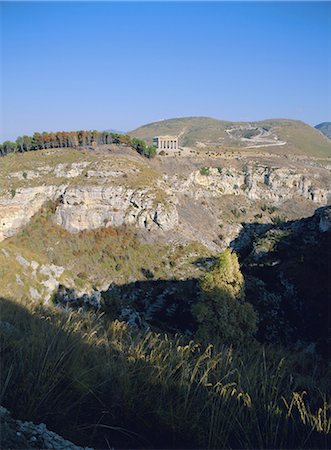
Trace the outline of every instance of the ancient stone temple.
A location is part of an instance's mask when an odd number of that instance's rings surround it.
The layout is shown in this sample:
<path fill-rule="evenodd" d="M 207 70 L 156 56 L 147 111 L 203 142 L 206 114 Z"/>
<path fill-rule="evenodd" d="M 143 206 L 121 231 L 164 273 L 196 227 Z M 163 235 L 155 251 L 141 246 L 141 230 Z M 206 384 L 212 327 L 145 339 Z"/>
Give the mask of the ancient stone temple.
<path fill-rule="evenodd" d="M 160 152 L 162 150 L 167 151 L 171 151 L 178 150 L 178 137 L 170 136 L 157 136 L 153 138 L 153 144 L 157 147 Z"/>

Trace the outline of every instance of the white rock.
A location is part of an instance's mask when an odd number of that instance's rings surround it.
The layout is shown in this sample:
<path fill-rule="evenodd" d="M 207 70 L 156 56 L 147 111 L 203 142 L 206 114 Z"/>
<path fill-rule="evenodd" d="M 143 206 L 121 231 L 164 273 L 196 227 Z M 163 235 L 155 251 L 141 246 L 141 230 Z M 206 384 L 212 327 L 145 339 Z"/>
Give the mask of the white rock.
<path fill-rule="evenodd" d="M 6 191 L 0 191 L 0 241 L 15 234 L 18 230 L 29 222 L 32 217 L 41 207 L 47 200 L 56 200 L 65 191 L 65 186 L 42 186 L 17 189 L 14 196 Z"/>

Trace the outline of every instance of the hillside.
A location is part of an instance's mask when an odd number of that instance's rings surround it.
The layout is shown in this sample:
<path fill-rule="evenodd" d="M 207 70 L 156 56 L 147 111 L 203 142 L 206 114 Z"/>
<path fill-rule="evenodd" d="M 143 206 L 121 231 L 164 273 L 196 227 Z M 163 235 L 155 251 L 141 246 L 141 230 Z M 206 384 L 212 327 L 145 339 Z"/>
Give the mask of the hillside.
<path fill-rule="evenodd" d="M 300 121 L 285 119 L 273 119 L 256 122 L 229 122 L 206 117 L 188 117 L 184 118 L 177 118 L 151 123 L 131 131 L 129 135 L 146 140 L 148 143 L 152 143 L 152 137 L 159 135 L 173 135 L 180 136 L 180 145 L 183 147 L 225 149 L 223 148 L 237 149 L 267 150 L 268 152 L 280 154 L 301 154 L 313 157 L 326 157 L 331 156 L 331 143 L 313 128 Z"/>
<path fill-rule="evenodd" d="M 166 279 L 175 275 L 184 279 L 199 274 L 199 266 L 193 264 L 194 260 L 212 255 L 224 249 L 240 233 L 243 223 L 270 223 L 278 220 L 295 219 L 310 215 L 316 207 L 329 204 L 331 195 L 331 177 L 329 167 L 316 162 L 246 156 L 211 156 L 204 153 L 183 157 L 157 157 L 148 160 L 133 149 L 123 144 L 108 144 L 93 148 L 58 148 L 10 154 L 1 158 L 0 175 L 0 260 L 3 264 L 2 277 L 7 281 L 0 286 L 0 295 L 15 293 L 16 297 L 23 297 L 34 288 L 34 297 L 50 298 L 53 287 L 63 282 L 69 287 L 77 286 L 80 293 L 96 287 L 108 286 L 111 282 L 124 283 L 146 279 L 151 272 L 154 277 Z M 30 269 L 34 279 L 26 279 L 26 267 L 23 259 L 37 262 L 39 269 Z M 51 264 L 58 275 L 49 273 Z"/>
<path fill-rule="evenodd" d="M 316 130 L 317 129 L 327 137 L 330 139 L 331 139 L 331 122 L 324 122 L 315 126 Z"/>
<path fill-rule="evenodd" d="M 51 430 L 77 444 L 101 448 L 327 448 L 331 425 L 327 395 L 330 376 L 323 355 L 328 342 L 320 319 L 327 316 L 325 263 L 330 257 L 330 226 L 331 168 L 328 161 L 305 158 L 290 159 L 275 155 L 229 154 L 195 151 L 184 156 L 146 158 L 125 142 L 102 145 L 41 149 L 2 156 L 0 168 L 0 345 L 4 384 L 2 390 L 4 421 L 1 448 L 11 448 L 31 437 L 30 429 Z M 49 448 L 37 433 L 33 437 L 37 448 Z M 229 245 L 237 247 L 241 265 Z M 42 425 L 21 425 L 22 420 Z M 320 422 L 320 410 L 327 418 Z M 275 281 L 270 283 L 269 272 Z"/>

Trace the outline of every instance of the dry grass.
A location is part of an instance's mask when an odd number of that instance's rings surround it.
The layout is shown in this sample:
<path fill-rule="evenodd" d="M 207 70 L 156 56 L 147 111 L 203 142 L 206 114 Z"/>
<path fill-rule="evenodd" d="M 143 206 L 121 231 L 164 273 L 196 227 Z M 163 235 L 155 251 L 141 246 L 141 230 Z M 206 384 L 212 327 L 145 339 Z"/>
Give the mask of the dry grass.
<path fill-rule="evenodd" d="M 207 257 L 211 254 L 204 246 L 195 242 L 186 245 L 174 247 L 160 243 L 149 244 L 141 242 L 137 237 L 134 229 L 124 227 L 115 230 L 111 227 L 83 231 L 74 235 L 53 223 L 52 204 L 47 204 L 32 219 L 29 224 L 16 235 L 0 244 L 0 274 L 5 282 L 0 285 L 0 295 L 18 299 L 28 297 L 27 287 L 35 282 L 37 288 L 38 280 L 26 279 L 23 269 L 16 260 L 16 255 L 20 254 L 29 261 L 34 260 L 42 264 L 53 264 L 66 268 L 64 276 L 74 282 L 77 287 L 82 288 L 100 287 L 106 283 L 112 282 L 119 284 L 127 283 L 133 280 L 145 280 L 142 269 L 153 273 L 155 279 L 198 277 L 203 271 L 192 263 L 199 257 Z M 17 273 L 26 282 L 26 286 L 18 285 L 16 279 Z M 2 248 L 10 254 L 10 259 L 3 254 Z"/>
<path fill-rule="evenodd" d="M 328 448 L 330 433 L 330 404 L 326 396 L 318 393 L 324 390 L 328 375 L 321 370 L 317 379 L 307 374 L 307 384 L 316 386 L 307 395 L 303 393 L 290 356 L 282 352 L 256 346 L 235 351 L 230 348 L 214 349 L 212 345 L 204 348 L 193 341 L 187 342 L 178 337 L 171 338 L 166 335 L 133 331 L 125 324 L 117 321 L 109 322 L 100 316 L 84 313 L 70 313 L 59 310 L 49 310 L 28 303 L 20 305 L 3 299 L 1 305 L 2 323 L 10 323 L 13 327 L 1 327 L 2 376 L 1 383 L 1 401 L 15 416 L 36 421 L 45 421 L 50 428 L 79 443 L 104 448 L 107 440 L 111 445 L 157 448 L 162 445 L 171 448 Z"/>

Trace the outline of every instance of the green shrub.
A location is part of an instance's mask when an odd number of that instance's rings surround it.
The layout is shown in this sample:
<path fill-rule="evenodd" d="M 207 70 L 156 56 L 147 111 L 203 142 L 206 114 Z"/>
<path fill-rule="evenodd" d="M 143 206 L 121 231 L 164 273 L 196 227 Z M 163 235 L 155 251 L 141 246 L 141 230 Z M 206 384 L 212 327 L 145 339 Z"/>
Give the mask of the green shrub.
<path fill-rule="evenodd" d="M 210 174 L 210 170 L 209 167 L 202 167 L 200 170 L 200 174 L 206 176 L 208 176 Z"/>
<path fill-rule="evenodd" d="M 277 225 L 281 225 L 285 223 L 286 221 L 286 220 L 285 216 L 276 216 L 271 218 L 273 224 Z"/>
<path fill-rule="evenodd" d="M 200 285 L 201 292 L 197 303 L 193 306 L 192 311 L 199 325 L 198 332 L 199 337 L 206 341 L 219 341 L 223 343 L 234 344 L 238 344 L 248 338 L 251 338 L 256 330 L 256 315 L 251 304 L 245 303 L 244 281 L 236 254 L 228 249 L 221 254 L 217 263 L 213 269 L 201 280 Z"/>

